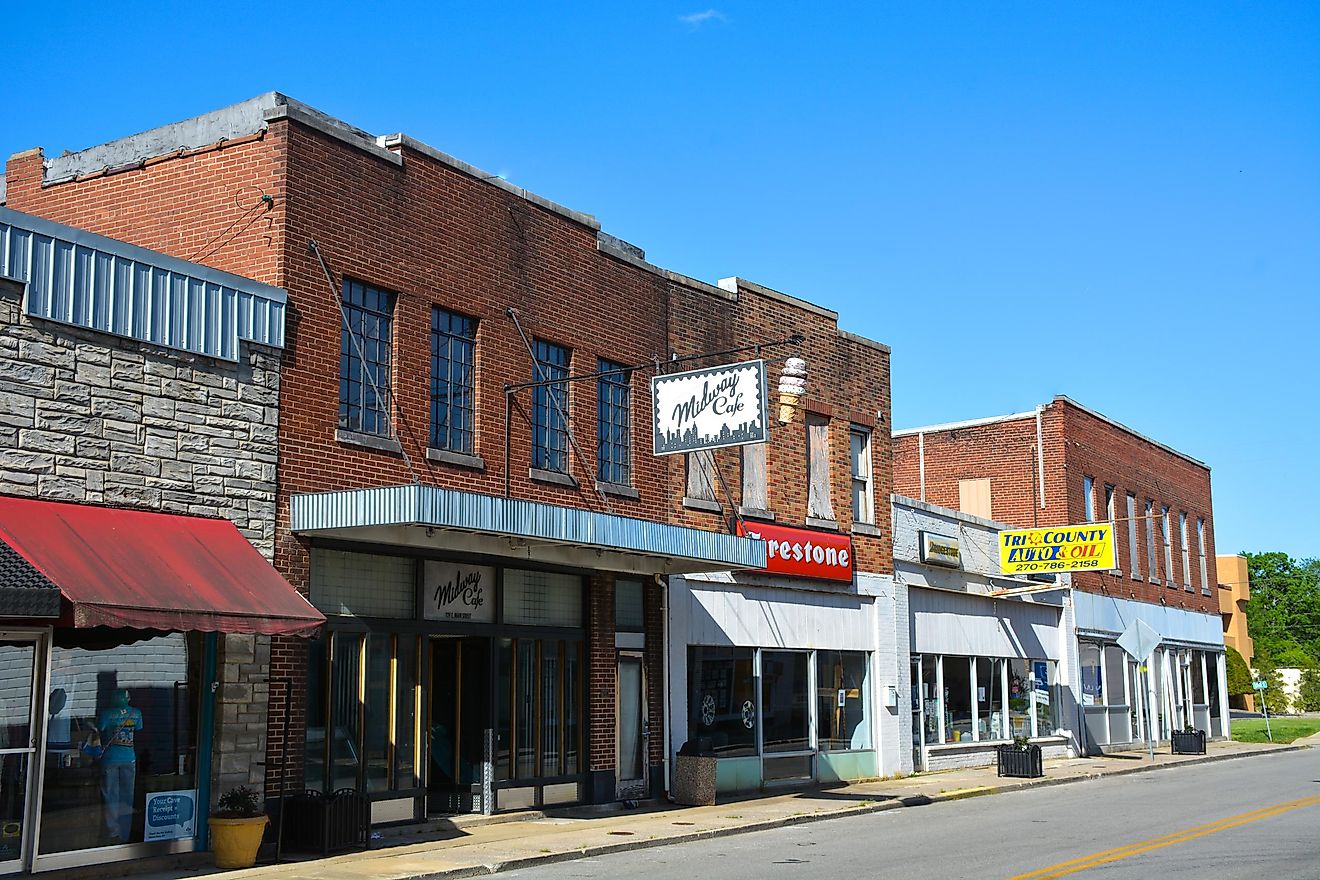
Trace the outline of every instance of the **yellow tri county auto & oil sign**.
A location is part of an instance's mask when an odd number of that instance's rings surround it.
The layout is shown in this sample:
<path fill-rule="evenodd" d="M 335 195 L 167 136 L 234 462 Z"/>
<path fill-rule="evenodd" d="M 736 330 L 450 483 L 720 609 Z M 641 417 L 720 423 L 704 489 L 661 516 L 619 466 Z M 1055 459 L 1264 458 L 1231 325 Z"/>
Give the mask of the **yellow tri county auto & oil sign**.
<path fill-rule="evenodd" d="M 999 540 L 1001 573 L 1009 575 L 1095 570 L 1104 571 L 1115 567 L 1114 533 L 1112 523 L 1087 523 L 1081 525 L 1002 531 Z"/>

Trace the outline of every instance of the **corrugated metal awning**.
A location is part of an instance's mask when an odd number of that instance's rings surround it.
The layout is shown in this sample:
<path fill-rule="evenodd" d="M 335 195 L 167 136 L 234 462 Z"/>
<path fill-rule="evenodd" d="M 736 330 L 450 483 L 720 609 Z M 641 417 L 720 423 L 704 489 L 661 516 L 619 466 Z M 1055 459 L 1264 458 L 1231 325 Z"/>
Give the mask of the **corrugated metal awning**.
<path fill-rule="evenodd" d="M 326 621 L 253 547 L 230 521 L 161 513 L 0 496 L 0 539 L 63 595 L 61 621 L 77 627 L 104 626 L 171 631 L 213 631 L 233 633 L 311 634 Z"/>
<path fill-rule="evenodd" d="M 349 539 L 382 540 L 383 530 L 399 527 L 460 531 L 513 539 L 523 544 L 555 545 L 595 551 L 597 558 L 621 555 L 645 562 L 655 574 L 762 568 L 766 565 L 765 542 L 748 538 L 569 507 L 419 485 L 402 485 L 299 495 L 291 497 L 291 525 L 293 532 Z"/>

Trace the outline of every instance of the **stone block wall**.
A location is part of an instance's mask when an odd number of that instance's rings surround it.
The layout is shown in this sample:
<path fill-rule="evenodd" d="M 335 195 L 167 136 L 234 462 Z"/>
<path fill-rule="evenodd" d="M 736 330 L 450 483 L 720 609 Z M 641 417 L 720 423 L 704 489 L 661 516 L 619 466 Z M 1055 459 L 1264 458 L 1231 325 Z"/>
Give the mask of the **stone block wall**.
<path fill-rule="evenodd" d="M 229 519 L 267 559 L 274 557 L 276 438 L 279 414 L 280 354 L 274 350 L 246 345 L 238 363 L 215 360 L 26 317 L 22 312 L 22 285 L 0 280 L 0 493 L 48 499 Z M 218 664 L 213 790 L 218 794 L 237 784 L 260 785 L 263 778 L 270 646 L 268 637 L 222 636 Z"/>

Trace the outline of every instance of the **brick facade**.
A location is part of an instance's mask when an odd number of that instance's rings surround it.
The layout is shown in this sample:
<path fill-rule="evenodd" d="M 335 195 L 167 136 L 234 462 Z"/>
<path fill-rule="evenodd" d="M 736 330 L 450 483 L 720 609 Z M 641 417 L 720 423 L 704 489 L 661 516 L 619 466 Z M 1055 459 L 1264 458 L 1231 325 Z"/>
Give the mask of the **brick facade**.
<path fill-rule="evenodd" d="M 1040 498 L 1035 414 L 933 430 L 913 429 L 894 438 L 894 482 L 897 492 L 920 499 L 923 485 L 920 464 L 924 448 L 924 501 L 956 509 L 960 506 L 960 480 L 990 479 L 992 518 L 1023 528 L 1085 522 L 1084 479 L 1093 478 L 1095 519 L 1106 521 L 1105 488 L 1114 486 L 1118 573 L 1073 573 L 1074 588 L 1206 613 L 1218 613 L 1209 468 L 1061 397 L 1043 408 L 1040 419 L 1044 464 L 1044 505 Z M 1157 572 L 1153 577 L 1148 564 L 1144 507 L 1146 499 L 1154 501 Z M 1126 502 L 1128 493 L 1136 497 L 1138 574 L 1132 568 Z M 1167 576 L 1160 515 L 1162 506 L 1169 506 L 1174 578 Z M 1203 521 L 1208 595 L 1202 590 L 1197 521 Z M 1187 513 L 1189 571 L 1183 569 L 1179 514 Z"/>
<path fill-rule="evenodd" d="M 17 155 L 8 163 L 8 205 L 283 287 L 290 296 L 288 338 L 283 364 L 274 554 L 276 567 L 303 593 L 309 586 L 309 543 L 290 531 L 289 498 L 300 493 L 414 482 L 498 496 L 507 482 L 513 497 L 717 531 L 728 531 L 733 510 L 699 511 L 684 507 L 684 457 L 649 455 L 650 369 L 639 369 L 632 379 L 632 492 L 599 493 L 595 486 L 597 389 L 594 381 L 575 382 L 569 392 L 570 423 L 581 454 L 569 451 L 571 486 L 530 473 L 530 392 L 515 394 L 505 474 L 505 384 L 532 380 L 532 363 L 507 309 L 513 307 L 527 335 L 568 347 L 573 374 L 595 372 L 598 357 L 633 365 L 782 339 L 797 331 L 806 337 L 810 412 L 829 419 L 831 492 L 840 530 L 851 531 L 848 430 L 853 423 L 872 430 L 874 526 L 853 531 L 857 571 L 891 574 L 889 349 L 841 331 L 833 312 L 741 280 L 719 288 L 651 266 L 640 251 L 600 233 L 595 219 L 548 202 L 400 135 L 377 139 L 273 94 L 258 127 L 181 150 L 141 156 L 105 171 L 53 180 L 39 150 Z M 340 282 L 347 277 L 395 293 L 390 381 L 397 450 L 384 449 L 339 433 Z M 435 306 L 476 318 L 474 461 L 428 455 L 431 309 Z M 590 767 L 609 770 L 614 762 L 614 636 L 612 579 L 600 575 L 590 580 Z M 773 427 L 767 467 L 770 506 L 778 522 L 799 526 L 806 521 L 806 437 L 800 414 L 794 424 Z M 650 761 L 663 760 L 662 590 L 650 583 L 646 589 L 647 663 L 651 684 Z M 300 775 L 304 703 L 295 685 L 290 753 L 279 754 L 277 722 L 286 709 L 273 686 L 267 787 L 283 784 L 282 771 Z M 276 638 L 270 648 L 270 680 L 299 682 L 304 678 L 305 648 L 299 640 Z M 737 500 L 741 481 L 739 452 L 734 448 L 717 453 L 720 469 Z M 767 350 L 774 387 L 785 348 Z M 330 284 L 308 242 L 314 239 L 336 279 Z M 221 110 L 207 125 L 234 121 Z"/>

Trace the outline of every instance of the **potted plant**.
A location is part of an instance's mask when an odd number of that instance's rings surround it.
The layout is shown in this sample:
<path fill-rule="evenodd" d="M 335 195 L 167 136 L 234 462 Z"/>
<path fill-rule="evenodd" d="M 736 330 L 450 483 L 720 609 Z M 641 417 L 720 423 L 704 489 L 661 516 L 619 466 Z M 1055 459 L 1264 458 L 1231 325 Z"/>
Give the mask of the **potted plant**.
<path fill-rule="evenodd" d="M 1171 731 L 1171 754 L 1206 754 L 1206 737 L 1205 732 L 1197 729 L 1189 723 L 1183 731 Z"/>
<path fill-rule="evenodd" d="M 1015 736 L 1013 743 L 999 746 L 996 751 L 997 761 L 997 772 L 999 776 L 1026 778 L 1043 777 L 1042 751 L 1039 745 L 1029 743 L 1025 736 Z"/>
<path fill-rule="evenodd" d="M 260 807 L 257 793 L 246 786 L 239 785 L 229 790 L 219 798 L 218 808 L 208 821 L 215 867 L 225 869 L 250 867 L 255 864 L 258 852 L 269 818 Z"/>

